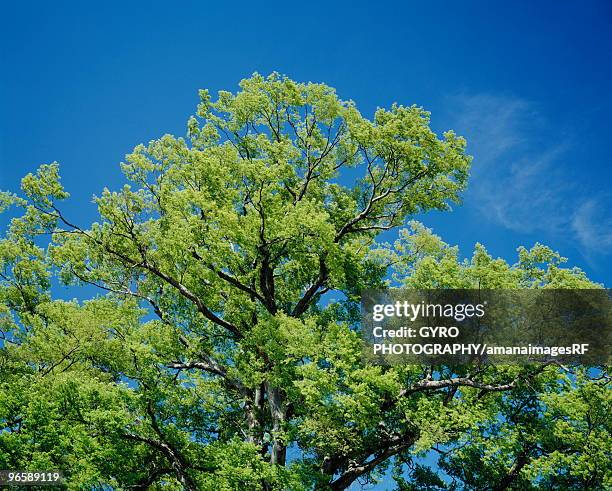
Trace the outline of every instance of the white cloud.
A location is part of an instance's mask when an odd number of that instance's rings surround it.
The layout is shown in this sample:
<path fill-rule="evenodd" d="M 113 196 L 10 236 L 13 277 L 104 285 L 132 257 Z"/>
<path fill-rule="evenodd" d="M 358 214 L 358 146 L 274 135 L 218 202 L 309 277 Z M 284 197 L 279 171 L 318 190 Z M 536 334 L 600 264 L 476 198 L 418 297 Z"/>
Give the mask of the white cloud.
<path fill-rule="evenodd" d="M 579 187 L 579 179 L 572 173 L 568 154 L 572 147 L 570 142 L 558 136 L 547 140 L 551 126 L 534 104 L 521 98 L 486 94 L 450 97 L 450 106 L 453 110 L 452 127 L 467 138 L 469 151 L 474 157 L 471 183 L 465 200 L 466 206 L 474 206 L 487 218 L 495 221 L 508 229 L 520 232 L 538 232 L 567 238 L 568 231 L 576 239 L 587 256 L 596 251 L 605 252 L 612 243 L 612 222 L 597 216 L 597 210 L 602 209 L 608 197 L 596 194 L 586 195 Z"/>
<path fill-rule="evenodd" d="M 601 199 L 592 198 L 585 201 L 580 205 L 574 214 L 571 222 L 572 228 L 578 239 L 588 250 L 608 250 L 612 249 L 612 218 L 609 216 L 603 216 Z"/>

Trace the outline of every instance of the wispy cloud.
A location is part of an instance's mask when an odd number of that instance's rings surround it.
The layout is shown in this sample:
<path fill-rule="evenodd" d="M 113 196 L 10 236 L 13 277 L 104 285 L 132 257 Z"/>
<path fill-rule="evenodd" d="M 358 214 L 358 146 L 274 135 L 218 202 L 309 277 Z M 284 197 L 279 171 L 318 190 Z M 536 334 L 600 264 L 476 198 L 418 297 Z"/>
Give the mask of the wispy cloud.
<path fill-rule="evenodd" d="M 569 154 L 572 149 L 571 141 L 558 135 L 551 137 L 551 124 L 532 102 L 516 97 L 482 94 L 455 96 L 449 99 L 453 113 L 453 128 L 468 138 L 470 152 L 474 157 L 471 186 L 466 197 L 466 204 L 477 207 L 484 216 L 511 230 L 521 232 L 541 232 L 550 235 L 567 237 L 568 232 L 580 244 L 585 256 L 598 252 L 608 252 L 612 243 L 612 220 L 604 220 L 600 210 L 609 208 L 609 196 L 599 193 L 584 194 L 578 176 L 573 173 Z"/>
<path fill-rule="evenodd" d="M 601 250 L 608 251 L 612 249 L 612 217 L 603 214 L 600 200 L 594 198 L 586 200 L 581 204 L 573 215 L 571 223 L 572 229 L 581 243 L 590 250 Z"/>

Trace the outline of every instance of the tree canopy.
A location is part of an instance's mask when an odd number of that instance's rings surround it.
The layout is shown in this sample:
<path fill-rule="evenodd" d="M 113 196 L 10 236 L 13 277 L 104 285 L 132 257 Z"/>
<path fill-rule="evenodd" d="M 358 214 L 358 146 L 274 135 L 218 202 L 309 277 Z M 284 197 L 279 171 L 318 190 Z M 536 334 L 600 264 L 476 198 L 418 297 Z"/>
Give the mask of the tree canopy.
<path fill-rule="evenodd" d="M 385 473 L 392 475 L 399 490 L 605 489 L 612 486 L 608 368 L 543 364 L 527 366 L 374 366 L 363 360 L 359 330 L 359 295 L 364 289 L 398 285 L 413 288 L 597 288 L 580 269 L 565 267 L 565 259 L 547 247 L 520 248 L 514 265 L 493 257 L 479 244 L 469 260 L 411 217 L 427 210 L 447 210 L 466 187 L 471 162 L 464 139 L 449 131 L 438 137 L 430 128 L 429 113 L 419 107 L 395 105 L 364 118 L 352 101 L 343 101 L 326 84 L 298 83 L 279 75 L 255 75 L 242 81 L 238 93 L 220 91 L 215 101 L 202 89 L 196 115 L 189 119 L 185 139 L 168 135 L 135 148 L 122 165 L 127 183 L 119 191 L 104 190 L 96 199 L 100 219 L 89 225 L 77 224 L 61 210 L 69 196 L 60 183 L 58 164 L 48 164 L 23 179 L 21 194 L 0 194 L 0 211 L 13 205 L 18 209 L 0 243 L 0 468 L 62 469 L 69 489 L 306 490 L 342 490 L 357 482 L 375 482 Z M 75 288 L 94 284 L 97 294 L 71 301 L 53 298 L 57 280 Z M 399 229 L 395 243 L 382 243 L 381 232 Z M 439 455 L 435 467 L 423 455 Z"/>

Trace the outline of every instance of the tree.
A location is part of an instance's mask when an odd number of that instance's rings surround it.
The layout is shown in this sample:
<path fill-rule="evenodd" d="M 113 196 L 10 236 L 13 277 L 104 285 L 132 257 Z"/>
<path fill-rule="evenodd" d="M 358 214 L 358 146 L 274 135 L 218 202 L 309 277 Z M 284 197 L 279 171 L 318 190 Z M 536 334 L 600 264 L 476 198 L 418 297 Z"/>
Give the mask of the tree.
<path fill-rule="evenodd" d="M 467 181 L 470 162 L 463 139 L 448 131 L 440 138 L 429 127 L 429 114 L 417 106 L 378 109 L 371 122 L 324 84 L 298 83 L 275 73 L 266 78 L 256 75 L 241 82 L 239 93 L 220 92 L 215 102 L 202 90 L 196 116 L 189 119 L 187 140 L 168 135 L 134 149 L 122 166 L 129 183 L 116 193 L 106 189 L 96 200 L 101 219 L 87 228 L 75 223 L 60 210 L 68 195 L 60 184 L 58 164 L 45 165 L 22 181 L 23 197 L 2 194 L 0 206 L 18 205 L 24 212 L 13 219 L 0 246 L 0 318 L 3 343 L 0 353 L 0 465 L 4 468 L 62 468 L 70 488 L 111 486 L 120 489 L 345 489 L 357 480 L 373 480 L 392 464 L 399 486 L 448 486 L 423 466 L 414 467 L 418 454 L 445 447 L 441 468 L 468 489 L 509 488 L 519 482 L 540 490 L 563 474 L 568 482 L 584 482 L 586 470 L 598 469 L 590 490 L 611 482 L 609 465 L 603 457 L 609 449 L 607 370 L 568 379 L 567 368 L 549 365 L 523 367 L 375 366 L 363 362 L 358 327 L 358 297 L 364 288 L 383 287 L 392 281 L 411 287 L 595 287 L 580 270 L 562 267 L 562 258 L 544 246 L 521 250 L 515 266 L 491 257 L 480 245 L 468 263 L 424 226 L 411 222 L 393 246 L 377 243 L 380 232 L 404 226 L 410 215 L 432 209 L 444 210 L 459 199 Z M 100 293 L 86 301 L 53 300 L 50 290 L 56 276 L 69 286 L 94 285 Z M 595 432 L 583 426 L 588 411 L 571 409 L 569 402 L 585 393 L 598 412 Z M 557 444 L 548 419 L 571 426 L 573 444 Z M 522 423 L 499 425 L 500 415 L 517 410 Z M 491 434 L 508 434 L 508 444 L 498 451 L 489 440 Z M 523 420 L 528 406 L 542 421 Z M 470 465 L 490 454 L 486 468 Z M 556 411 L 539 409 L 545 400 Z M 546 438 L 546 450 L 535 447 Z"/>

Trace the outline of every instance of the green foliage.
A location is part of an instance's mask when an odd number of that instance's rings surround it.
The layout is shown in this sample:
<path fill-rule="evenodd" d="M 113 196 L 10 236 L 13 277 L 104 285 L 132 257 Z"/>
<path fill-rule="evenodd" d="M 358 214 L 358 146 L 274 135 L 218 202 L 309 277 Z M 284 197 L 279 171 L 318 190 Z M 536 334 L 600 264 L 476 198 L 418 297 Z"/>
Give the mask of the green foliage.
<path fill-rule="evenodd" d="M 46 165 L 22 181 L 23 198 L 0 194 L 0 210 L 16 204 L 24 213 L 11 221 L 0 248 L 0 468 L 62 469 L 69 489 L 333 489 L 345 489 L 357 480 L 374 482 L 392 466 L 399 489 L 504 489 L 601 489 L 610 485 L 609 392 L 608 371 L 559 366 L 481 368 L 438 366 L 373 366 L 362 361 L 360 336 L 355 329 L 360 291 L 393 283 L 413 288 L 596 288 L 580 270 L 563 267 L 564 259 L 543 245 L 519 250 L 515 265 L 490 256 L 480 244 L 468 260 L 422 225 L 412 221 L 392 246 L 375 242 L 379 232 L 403 226 L 414 213 L 449 207 L 465 188 L 470 164 L 463 139 L 448 131 L 440 138 L 429 128 L 429 114 L 417 106 L 378 109 L 371 121 L 326 85 L 297 83 L 281 75 L 255 76 L 241 82 L 239 93 L 219 92 L 217 100 L 201 90 L 197 114 L 189 119 L 187 139 L 166 136 L 135 148 L 122 166 L 128 183 L 118 191 L 104 190 L 96 199 L 100 220 L 86 228 L 64 216 L 59 202 L 69 197 L 61 185 L 57 164 Z M 49 291 L 55 277 L 73 288 L 95 284 L 100 294 L 86 301 L 57 301 Z M 441 453 L 440 466 L 449 480 L 416 461 L 435 449 Z"/>

